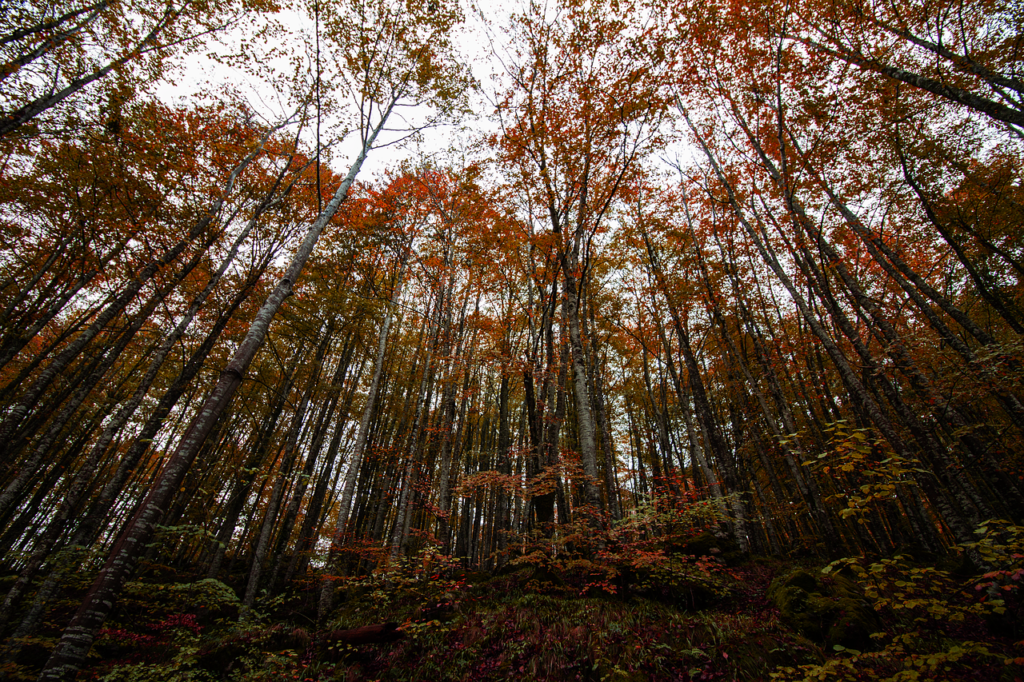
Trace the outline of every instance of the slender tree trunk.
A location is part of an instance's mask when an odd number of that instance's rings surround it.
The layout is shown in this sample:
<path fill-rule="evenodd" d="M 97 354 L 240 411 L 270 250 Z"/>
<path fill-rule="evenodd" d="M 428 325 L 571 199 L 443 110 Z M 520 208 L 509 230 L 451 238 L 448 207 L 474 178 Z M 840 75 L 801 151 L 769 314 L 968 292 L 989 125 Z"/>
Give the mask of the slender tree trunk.
<path fill-rule="evenodd" d="M 257 542 L 251 562 L 250 570 L 239 616 L 242 622 L 247 621 L 251 614 L 251 610 L 261 583 L 262 572 L 270 550 L 273 531 L 277 524 L 279 511 L 298 451 L 298 443 L 305 424 L 305 417 L 311 399 L 318 384 L 324 358 L 333 336 L 333 321 L 329 322 L 315 354 L 309 377 L 299 405 L 295 412 L 276 480 L 266 507 Z"/>
<path fill-rule="evenodd" d="M 587 502 L 591 506 L 590 514 L 596 514 L 604 510 L 598 483 L 601 479 L 597 466 L 596 427 L 587 380 L 587 361 L 583 346 L 580 319 L 580 285 L 575 274 L 575 258 L 570 258 L 568 263 L 563 264 L 563 274 L 565 285 L 564 311 L 568 324 L 576 418 L 581 458 L 584 474 L 583 487 Z M 594 516 L 591 522 L 596 526 L 600 525 L 599 516 Z"/>
<path fill-rule="evenodd" d="M 336 570 L 337 550 L 343 545 L 356 486 L 362 462 L 367 446 L 370 425 L 375 411 L 378 392 L 380 387 L 389 332 L 401 295 L 404 279 L 405 266 L 409 255 L 410 243 L 403 252 L 393 288 L 392 296 L 379 332 L 373 375 L 364 406 L 338 505 L 338 514 L 326 571 L 328 573 Z M 319 617 L 323 619 L 332 607 L 334 587 L 331 581 L 325 577 L 321 584 L 318 609 Z"/>
<path fill-rule="evenodd" d="M 643 235 L 654 276 L 666 300 L 686 366 L 692 396 L 698 421 L 706 442 L 710 447 L 725 475 L 725 488 L 738 492 L 738 485 L 733 468 L 732 456 L 715 420 L 689 336 L 667 286 L 657 254 L 648 234 L 644 230 Z M 749 551 L 749 540 L 746 529 L 746 516 L 742 501 L 732 498 L 731 506 L 733 517 L 732 522 L 735 532 L 736 540 L 742 552 Z"/>

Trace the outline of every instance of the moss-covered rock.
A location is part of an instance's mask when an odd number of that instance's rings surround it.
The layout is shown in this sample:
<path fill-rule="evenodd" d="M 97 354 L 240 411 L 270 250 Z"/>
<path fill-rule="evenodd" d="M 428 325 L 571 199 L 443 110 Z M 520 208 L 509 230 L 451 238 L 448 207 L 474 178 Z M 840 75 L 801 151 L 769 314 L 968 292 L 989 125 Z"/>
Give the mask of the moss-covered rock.
<path fill-rule="evenodd" d="M 870 635 L 880 629 L 876 614 L 868 605 L 856 583 L 842 576 L 817 576 L 806 570 L 799 569 L 780 576 L 773 581 L 768 591 L 768 598 L 779 610 L 783 621 L 809 639 L 829 647 L 839 644 L 848 648 L 861 649 L 870 648 L 872 642 Z"/>
<path fill-rule="evenodd" d="M 669 551 L 675 553 L 679 553 L 696 556 L 720 555 L 723 552 L 722 545 L 727 543 L 723 540 L 714 536 L 710 531 L 706 531 L 700 534 L 684 540 L 678 540 L 669 546 Z"/>
<path fill-rule="evenodd" d="M 697 535 L 683 539 L 677 539 L 665 546 L 669 554 L 680 554 L 697 557 L 715 557 L 725 559 L 727 563 L 733 564 L 747 559 L 748 555 L 739 551 L 739 548 L 735 541 L 724 537 L 719 537 L 710 531 L 705 531 Z"/>

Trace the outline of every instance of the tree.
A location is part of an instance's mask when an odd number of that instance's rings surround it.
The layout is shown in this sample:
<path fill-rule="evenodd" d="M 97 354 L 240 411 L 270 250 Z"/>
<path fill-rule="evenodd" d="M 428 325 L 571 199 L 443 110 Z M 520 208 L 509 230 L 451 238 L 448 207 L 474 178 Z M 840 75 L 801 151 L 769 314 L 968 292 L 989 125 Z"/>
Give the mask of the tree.
<path fill-rule="evenodd" d="M 176 447 L 148 495 L 120 535 L 106 563 L 49 660 L 40 679 L 62 679 L 81 664 L 116 597 L 162 513 L 170 503 L 204 442 L 233 396 L 264 339 L 272 319 L 290 292 L 326 225 L 335 215 L 396 106 L 401 102 L 435 93 L 435 103 L 452 105 L 459 94 L 459 70 L 443 62 L 447 33 L 458 17 L 453 11 L 437 12 L 408 10 L 382 3 L 356 4 L 356 22 L 348 23 L 339 15 L 329 18 L 330 36 L 338 41 L 341 73 L 348 75 L 358 106 L 358 129 L 361 146 L 350 169 L 320 214 L 314 219 L 285 272 L 256 315 L 246 335 Z M 369 13 L 376 12 L 371 23 Z"/>
<path fill-rule="evenodd" d="M 568 329 L 575 412 L 587 502 L 595 511 L 602 508 L 597 463 L 597 439 L 581 324 L 593 239 L 601 228 L 605 216 L 629 186 L 638 163 L 658 139 L 658 127 L 666 106 L 665 53 L 654 30 L 633 35 L 623 17 L 636 8 L 595 6 L 552 9 L 550 17 L 540 5 L 531 5 L 526 13 L 514 18 L 510 59 L 506 63 L 508 87 L 499 97 L 497 115 L 504 131 L 497 142 L 501 158 L 516 169 L 515 187 L 526 197 L 528 222 L 545 221 L 553 236 L 549 244 L 551 263 L 562 278 L 564 289 L 563 312 Z M 554 306 L 556 283 L 551 280 L 551 301 Z M 553 324 L 554 315 L 547 315 L 546 325 Z"/>
<path fill-rule="evenodd" d="M 83 102 L 68 111 L 64 125 L 75 128 L 92 119 L 115 134 L 120 128 L 124 115 L 123 106 L 136 89 L 143 88 L 168 68 L 171 56 L 197 50 L 212 36 L 235 26 L 245 14 L 277 11 L 277 5 L 268 2 L 208 3 L 186 0 L 179 4 L 101 0 L 93 3 L 67 2 L 19 5 L 16 10 L 6 13 L 0 26 L 0 84 L 4 85 L 0 99 L 0 138 L 7 137 L 32 121 L 36 132 L 41 129 L 36 118 L 113 73 L 117 73 L 117 82 L 108 92 L 106 105 L 92 110 Z"/>

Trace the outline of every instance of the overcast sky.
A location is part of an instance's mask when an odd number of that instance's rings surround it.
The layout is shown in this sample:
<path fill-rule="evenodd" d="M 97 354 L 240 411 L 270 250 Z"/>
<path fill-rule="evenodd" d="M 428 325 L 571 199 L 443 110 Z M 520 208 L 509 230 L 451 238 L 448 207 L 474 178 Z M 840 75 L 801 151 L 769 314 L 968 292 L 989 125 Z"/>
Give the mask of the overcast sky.
<path fill-rule="evenodd" d="M 240 27 L 226 37 L 222 41 L 183 59 L 181 67 L 174 76 L 174 83 L 166 82 L 157 87 L 157 96 L 169 103 L 188 103 L 207 95 L 215 96 L 226 88 L 230 88 L 245 98 L 256 111 L 269 120 L 281 117 L 287 107 L 267 79 L 221 63 L 210 57 L 210 53 L 229 54 L 253 31 L 248 27 Z M 463 5 L 466 22 L 457 32 L 456 43 L 483 89 L 483 93 L 474 93 L 472 105 L 477 115 L 485 119 L 490 114 L 487 94 L 494 88 L 492 77 L 498 66 L 490 57 L 492 40 L 501 40 L 501 25 L 511 9 L 518 3 L 499 0 L 477 0 L 476 7 L 471 7 L 464 1 Z M 375 150 L 364 165 L 361 178 L 367 180 L 404 159 L 441 154 L 454 147 L 456 155 L 469 144 L 471 135 L 448 126 L 427 131 L 419 140 L 399 145 L 391 145 Z M 291 32 L 291 41 L 312 40 L 314 24 L 308 18 L 294 11 L 278 13 L 275 18 Z M 354 140 L 334 154 L 332 167 L 343 174 L 358 147 L 358 141 Z M 289 65 L 283 60 L 264 59 L 261 55 L 260 62 L 283 74 Z M 462 123 L 478 132 L 490 127 L 489 121 L 471 118 Z M 270 52 L 282 41 L 261 43 L 248 48 Z M 402 112 L 411 119 L 422 118 L 425 112 L 415 110 Z M 489 31 L 480 16 L 486 17 L 492 24 Z M 329 78 L 330 74 L 325 70 L 322 77 Z"/>

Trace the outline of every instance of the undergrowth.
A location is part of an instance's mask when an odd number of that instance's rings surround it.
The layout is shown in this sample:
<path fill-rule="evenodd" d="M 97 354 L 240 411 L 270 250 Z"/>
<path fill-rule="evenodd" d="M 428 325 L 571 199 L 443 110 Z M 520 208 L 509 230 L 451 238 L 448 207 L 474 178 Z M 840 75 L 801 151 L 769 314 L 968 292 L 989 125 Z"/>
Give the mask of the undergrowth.
<path fill-rule="evenodd" d="M 854 580 L 881 621 L 880 630 L 872 634 L 873 651 L 863 651 L 834 644 L 835 656 L 824 663 L 799 666 L 785 666 L 772 674 L 772 680 L 881 680 L 887 682 L 922 680 L 995 680 L 1010 682 L 1024 679 L 1024 611 L 1019 590 L 1024 571 L 1024 529 L 1001 521 L 990 521 L 976 529 L 980 539 L 959 549 L 985 563 L 983 571 L 965 579 L 939 568 L 916 564 L 903 555 L 871 562 L 863 558 L 840 559 L 822 569 L 822 575 L 845 574 Z"/>
<path fill-rule="evenodd" d="M 358 576 L 337 577 L 338 606 L 324 623 L 315 621 L 317 580 L 259 600 L 247 619 L 239 620 L 236 590 L 217 580 L 190 581 L 156 569 L 128 585 L 117 612 L 98 637 L 89 667 L 80 678 L 111 682 L 150 681 L 266 680 L 327 681 L 413 680 L 482 682 L 512 679 L 611 681 L 670 680 L 990 680 L 997 682 L 1024 680 L 1024 640 L 1020 585 L 1024 572 L 1024 529 L 996 520 L 978 529 L 978 540 L 959 550 L 984 566 L 947 571 L 899 556 L 883 559 L 845 558 L 821 568 L 767 559 L 726 562 L 731 550 L 712 533 L 721 520 L 714 506 L 686 510 L 652 506 L 625 522 L 596 533 L 591 521 L 523 538 L 494 562 L 502 567 L 489 573 L 468 573 L 459 562 L 429 544 L 415 556 Z M 787 609 L 801 601 L 792 598 L 782 608 L 768 599 L 770 583 L 789 578 L 808 595 L 805 603 L 857 603 L 872 612 L 870 638 L 857 646 L 806 632 Z M 392 623 L 402 639 L 387 643 L 341 644 L 331 633 L 383 623 Z M 10 679 L 32 679 L 37 672 L 37 661 L 23 660 L 7 670 Z"/>

